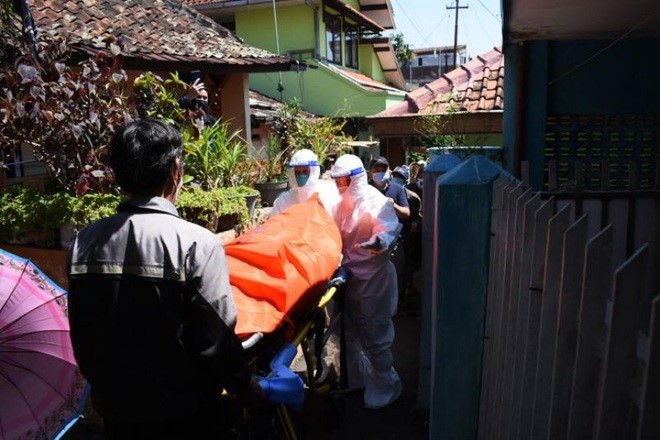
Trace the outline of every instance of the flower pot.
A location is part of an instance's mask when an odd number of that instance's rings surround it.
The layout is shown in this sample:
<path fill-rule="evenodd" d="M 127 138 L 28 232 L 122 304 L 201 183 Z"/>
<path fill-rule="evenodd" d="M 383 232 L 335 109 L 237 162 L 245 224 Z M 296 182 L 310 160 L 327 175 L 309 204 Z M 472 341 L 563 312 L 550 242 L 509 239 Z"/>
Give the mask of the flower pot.
<path fill-rule="evenodd" d="M 229 230 L 234 228 L 238 221 L 238 213 L 232 213 L 228 214 L 224 214 L 219 216 L 217 220 L 216 232 L 220 232 Z"/>
<path fill-rule="evenodd" d="M 278 182 L 258 182 L 254 184 L 255 188 L 260 192 L 262 201 L 262 205 L 272 207 L 275 200 L 282 192 L 286 191 L 288 185 L 288 181 L 280 181 Z"/>
<path fill-rule="evenodd" d="M 248 208 L 248 215 L 250 219 L 252 219 L 254 215 L 254 213 L 256 202 L 259 196 L 259 194 L 249 194 L 251 195 L 246 195 L 244 196 L 246 204 Z"/>

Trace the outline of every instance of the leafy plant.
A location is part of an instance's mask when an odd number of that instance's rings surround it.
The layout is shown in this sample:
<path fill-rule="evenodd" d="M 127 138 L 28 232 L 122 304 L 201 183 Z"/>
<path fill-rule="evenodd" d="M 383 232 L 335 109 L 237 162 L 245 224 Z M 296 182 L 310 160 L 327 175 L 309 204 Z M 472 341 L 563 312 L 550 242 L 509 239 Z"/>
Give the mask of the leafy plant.
<path fill-rule="evenodd" d="M 31 147 L 37 159 L 44 163 L 57 188 L 69 191 L 116 192 L 110 169 L 106 165 L 108 146 L 114 129 L 131 119 L 123 91 L 128 77 L 121 67 L 120 49 L 113 36 L 106 39 L 107 51 L 101 51 L 92 59 L 87 59 L 74 68 L 69 65 L 70 52 L 65 40 L 49 36 L 48 31 L 43 31 L 36 46 L 40 57 L 38 62 L 30 56 L 30 50 L 22 39 L 3 35 L 5 50 L 1 52 L 0 75 L 0 143 L 4 148 L 18 151 L 24 146 Z"/>
<path fill-rule="evenodd" d="M 35 224 L 35 203 L 39 197 L 38 193 L 27 188 L 16 186 L 7 189 L 0 194 L 0 242 L 7 242 L 15 240 L 20 240 L 22 235 Z"/>
<path fill-rule="evenodd" d="M 449 146 L 462 145 L 464 136 L 457 128 L 453 116 L 456 111 L 457 103 L 453 100 L 451 94 L 446 97 L 442 98 L 442 102 L 447 105 L 446 110 L 442 113 L 427 113 L 422 115 L 415 119 L 413 125 L 416 131 L 421 135 L 420 140 L 421 145 L 426 147 Z"/>
<path fill-rule="evenodd" d="M 260 169 L 259 176 L 259 181 L 264 182 L 276 182 L 286 180 L 286 174 L 284 164 L 286 160 L 289 149 L 288 147 L 283 147 L 281 138 L 277 134 L 269 133 L 264 146 L 258 151 L 262 158 L 256 162 Z"/>
<path fill-rule="evenodd" d="M 230 188 L 218 188 L 208 191 L 195 186 L 191 186 L 185 188 L 179 195 L 175 204 L 182 218 L 216 232 L 216 226 L 218 218 L 223 215 L 230 214 L 236 214 L 238 223 L 245 228 L 249 223 L 249 219 L 247 207 L 243 193 L 244 189 Z"/>
<path fill-rule="evenodd" d="M 211 191 L 207 191 L 195 186 L 184 187 L 177 198 L 175 205 L 181 217 L 189 221 L 198 224 L 214 232 L 217 221 L 219 200 Z"/>
<path fill-rule="evenodd" d="M 186 173 L 191 176 L 193 181 L 199 184 L 203 189 L 212 190 L 221 186 L 234 186 L 242 183 L 239 177 L 239 172 L 247 161 L 247 145 L 240 137 L 240 131 L 230 132 L 229 124 L 225 122 L 219 122 L 209 127 L 203 127 L 198 133 L 194 130 L 187 130 L 183 132 L 184 160 Z"/>
<path fill-rule="evenodd" d="M 343 118 L 317 117 L 308 117 L 302 113 L 300 103 L 295 99 L 280 108 L 273 127 L 275 131 L 282 139 L 282 145 L 288 150 L 309 149 L 317 155 L 319 163 L 323 163 L 328 155 L 335 154 L 339 155 L 347 150 L 346 145 L 352 138 L 342 133 L 347 121 Z"/>
<path fill-rule="evenodd" d="M 405 43 L 403 33 L 397 33 L 389 37 L 392 44 L 396 58 L 400 65 L 407 65 L 410 61 L 415 56 L 414 51 L 410 48 L 409 44 Z"/>
<path fill-rule="evenodd" d="M 170 73 L 170 77 L 166 80 L 151 72 L 144 72 L 133 82 L 134 93 L 131 99 L 141 117 L 147 116 L 161 119 L 175 126 L 183 126 L 184 122 L 184 111 L 179 105 L 177 95 L 178 90 L 186 90 L 189 86 L 179 78 L 178 73 Z"/>
<path fill-rule="evenodd" d="M 112 215 L 116 213 L 117 207 L 122 200 L 121 196 L 113 194 L 86 194 L 81 197 L 76 197 L 72 204 L 72 211 L 71 220 L 76 230 L 80 230 L 95 221 Z"/>

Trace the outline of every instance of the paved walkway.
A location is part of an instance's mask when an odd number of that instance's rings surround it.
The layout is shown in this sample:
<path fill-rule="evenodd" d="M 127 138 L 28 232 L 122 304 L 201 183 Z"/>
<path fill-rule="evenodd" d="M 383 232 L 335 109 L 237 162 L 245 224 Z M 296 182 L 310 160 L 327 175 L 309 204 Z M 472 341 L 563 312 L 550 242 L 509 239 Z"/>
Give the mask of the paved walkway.
<path fill-rule="evenodd" d="M 307 396 L 303 412 L 291 414 L 300 439 L 327 440 L 331 439 L 344 440 L 364 440 L 368 439 L 391 440 L 415 440 L 428 439 L 428 426 L 425 413 L 416 409 L 418 380 L 420 319 L 417 300 L 410 308 L 400 307 L 401 311 L 394 319 L 396 332 L 394 348 L 395 367 L 402 378 L 403 390 L 401 398 L 388 407 L 377 410 L 368 410 L 363 408 L 362 392 L 351 392 L 340 397 L 339 406 L 343 408 L 343 413 L 340 417 L 335 409 L 337 405 L 330 396 Z"/>

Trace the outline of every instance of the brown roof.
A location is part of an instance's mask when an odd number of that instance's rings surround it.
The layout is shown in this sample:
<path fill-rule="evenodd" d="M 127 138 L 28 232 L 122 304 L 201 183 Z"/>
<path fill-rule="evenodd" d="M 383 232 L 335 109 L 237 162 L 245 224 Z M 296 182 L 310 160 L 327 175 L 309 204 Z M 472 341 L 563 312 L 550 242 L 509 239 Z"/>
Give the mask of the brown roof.
<path fill-rule="evenodd" d="M 335 9 L 362 25 L 375 32 L 379 32 L 385 30 L 382 26 L 356 9 L 340 0 L 324 0 L 326 5 Z"/>
<path fill-rule="evenodd" d="M 251 116 L 263 120 L 271 120 L 277 117 L 278 111 L 285 105 L 280 101 L 259 93 L 253 90 L 249 90 L 249 97 Z M 300 115 L 306 118 L 312 118 L 316 116 L 302 109 L 298 111 Z"/>
<path fill-rule="evenodd" d="M 404 101 L 374 116 L 383 117 L 417 114 L 439 114 L 444 113 L 451 107 L 454 111 L 467 112 L 484 112 L 496 110 L 503 110 L 504 102 L 504 58 L 500 48 L 496 48 L 486 53 L 478 56 L 474 59 L 443 75 L 438 79 L 409 93 Z"/>
<path fill-rule="evenodd" d="M 231 72 L 274 71 L 288 69 L 292 62 L 289 58 L 275 55 L 266 51 L 243 44 L 235 35 L 209 18 L 173 0 L 29 0 L 39 34 L 50 33 L 69 38 L 74 49 L 93 54 L 106 47 L 105 39 L 110 36 L 116 36 L 122 45 L 126 68 L 165 68 L 172 71 L 181 68 L 201 68 L 215 72 Z"/>
<path fill-rule="evenodd" d="M 340 0 L 325 0 L 326 5 L 333 8 L 362 25 L 375 32 L 383 31 L 385 28 L 372 19 L 356 9 Z M 208 5 L 215 4 L 219 6 L 226 3 L 232 3 L 234 0 L 181 0 L 186 5 L 191 6 Z M 231 4 L 226 7 L 233 6 L 243 6 L 241 5 L 231 5 Z"/>

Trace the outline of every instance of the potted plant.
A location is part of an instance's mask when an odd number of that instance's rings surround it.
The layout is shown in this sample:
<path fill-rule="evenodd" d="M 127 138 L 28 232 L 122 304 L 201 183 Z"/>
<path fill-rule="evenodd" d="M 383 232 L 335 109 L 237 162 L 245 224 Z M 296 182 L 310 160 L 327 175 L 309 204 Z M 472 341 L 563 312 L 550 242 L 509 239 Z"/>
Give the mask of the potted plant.
<path fill-rule="evenodd" d="M 114 194 L 92 194 L 84 194 L 83 196 L 74 198 L 71 217 L 72 222 L 76 232 L 87 226 L 91 223 L 98 220 L 112 215 L 116 213 L 117 207 L 122 200 L 121 196 Z"/>
<path fill-rule="evenodd" d="M 258 162 L 260 170 L 260 179 L 255 183 L 255 187 L 261 195 L 262 203 L 268 206 L 272 206 L 278 195 L 287 189 L 288 183 L 286 176 L 286 169 L 284 164 L 289 148 L 285 147 L 283 148 L 281 139 L 278 135 L 271 133 L 268 137 L 264 146 L 260 151 L 262 153 L 263 159 Z"/>
<path fill-rule="evenodd" d="M 7 189 L 0 193 L 0 242 L 19 244 L 25 244 L 31 241 L 27 236 L 26 231 L 34 226 L 34 200 L 35 192 L 23 187 L 16 186 Z"/>

